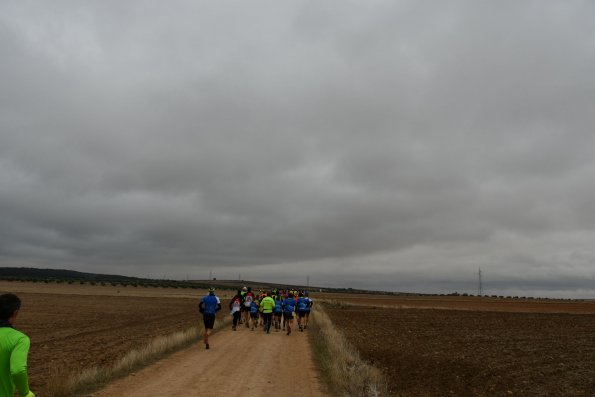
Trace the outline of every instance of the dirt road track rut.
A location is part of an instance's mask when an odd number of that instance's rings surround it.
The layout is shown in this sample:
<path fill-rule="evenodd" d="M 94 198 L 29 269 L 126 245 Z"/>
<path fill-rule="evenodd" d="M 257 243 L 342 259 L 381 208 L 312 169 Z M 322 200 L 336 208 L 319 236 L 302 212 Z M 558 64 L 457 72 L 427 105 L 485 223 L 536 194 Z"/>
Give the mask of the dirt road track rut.
<path fill-rule="evenodd" d="M 240 325 L 238 332 L 226 329 L 210 336 L 210 350 L 205 350 L 204 345 L 200 342 L 125 378 L 116 381 L 99 391 L 89 395 L 91 397 L 163 397 L 167 396 L 202 397 L 236 396 L 247 397 L 258 397 L 278 395 L 299 395 L 303 397 L 324 397 L 329 396 L 320 381 L 314 365 L 307 336 L 308 330 L 302 333 L 294 331 L 289 337 L 283 331 L 264 334 L 261 328 L 252 331 Z"/>

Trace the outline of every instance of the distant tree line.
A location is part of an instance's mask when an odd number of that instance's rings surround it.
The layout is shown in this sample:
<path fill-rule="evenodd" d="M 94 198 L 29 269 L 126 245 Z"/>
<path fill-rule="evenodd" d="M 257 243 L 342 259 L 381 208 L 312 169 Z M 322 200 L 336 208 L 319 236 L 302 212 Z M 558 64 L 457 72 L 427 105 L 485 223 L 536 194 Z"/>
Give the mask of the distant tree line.
<path fill-rule="evenodd" d="M 232 289 L 228 286 L 210 284 L 191 281 L 168 280 L 162 279 L 147 279 L 124 276 L 99 274 L 79 272 L 67 270 L 24 268 L 0 268 L 0 280 L 40 283 L 73 284 L 87 285 L 132 287 L 175 288 L 181 288 L 204 289 L 213 286 L 219 289 Z"/>
<path fill-rule="evenodd" d="M 574 299 L 566 298 L 568 299 L 560 298 L 537 297 L 527 296 L 516 296 L 506 295 L 508 296 L 500 295 L 477 295 L 465 293 L 461 294 L 457 292 L 446 294 L 439 294 L 434 296 L 452 296 L 459 297 L 457 296 L 466 297 L 473 297 L 495 299 L 510 299 L 533 300 L 551 300 L 583 301 L 580 299 Z"/>

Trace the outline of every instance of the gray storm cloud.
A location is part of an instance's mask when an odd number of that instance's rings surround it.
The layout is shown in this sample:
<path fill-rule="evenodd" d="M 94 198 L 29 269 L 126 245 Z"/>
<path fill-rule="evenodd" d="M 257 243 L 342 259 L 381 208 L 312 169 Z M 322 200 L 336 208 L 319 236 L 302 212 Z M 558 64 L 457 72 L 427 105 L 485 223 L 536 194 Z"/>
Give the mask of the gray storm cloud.
<path fill-rule="evenodd" d="M 592 157 L 595 98 L 595 36 L 591 17 L 595 6 L 587 2 L 410 2 L 255 2 L 128 2 L 124 3 L 96 2 L 3 2 L 0 11 L 0 266 L 31 265 L 136 275 L 203 276 L 215 267 L 222 276 L 304 282 L 306 273 L 321 284 L 357 284 L 361 288 L 408 289 L 430 291 L 473 290 L 477 268 L 483 267 L 495 290 L 549 291 L 560 296 L 594 296 L 595 162 Z"/>

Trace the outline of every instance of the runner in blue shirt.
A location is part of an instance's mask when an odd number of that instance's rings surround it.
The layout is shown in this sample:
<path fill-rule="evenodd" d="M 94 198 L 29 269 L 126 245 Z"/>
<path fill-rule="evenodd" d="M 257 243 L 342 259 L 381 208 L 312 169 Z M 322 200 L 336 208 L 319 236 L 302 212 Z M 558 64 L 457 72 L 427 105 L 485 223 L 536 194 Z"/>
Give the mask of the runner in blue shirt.
<path fill-rule="evenodd" d="M 299 297 L 296 303 L 297 321 L 300 332 L 303 332 L 303 319 L 305 316 L 309 303 L 307 299 L 304 296 L 302 292 L 299 292 Z"/>
<path fill-rule="evenodd" d="M 274 323 L 276 332 L 280 332 L 279 331 L 281 327 L 281 319 L 283 311 L 282 304 L 282 297 L 278 294 L 275 298 L 274 319 Z"/>
<path fill-rule="evenodd" d="M 313 305 L 313 300 L 309 297 L 309 293 L 307 292 L 305 292 L 305 299 L 306 299 L 308 303 L 303 322 L 303 325 L 304 329 L 307 329 L 308 325 L 310 312 Z"/>
<path fill-rule="evenodd" d="M 287 329 L 287 335 L 291 335 L 291 328 L 293 321 L 293 313 L 295 310 L 295 302 L 293 294 L 289 293 L 288 297 L 282 302 L 283 311 L 283 315 Z"/>
<path fill-rule="evenodd" d="M 259 302 L 255 299 L 251 302 L 250 309 L 250 318 L 252 322 L 252 325 L 251 329 L 252 331 L 256 328 L 258 327 L 259 311 Z"/>
<path fill-rule="evenodd" d="M 221 304 L 219 298 L 215 294 L 215 289 L 211 287 L 208 295 L 204 296 L 199 304 L 199 310 L 203 315 L 204 329 L 205 327 L 204 336 L 204 340 L 205 348 L 209 350 L 208 338 L 211 332 L 214 327 L 216 312 L 221 309 Z"/>

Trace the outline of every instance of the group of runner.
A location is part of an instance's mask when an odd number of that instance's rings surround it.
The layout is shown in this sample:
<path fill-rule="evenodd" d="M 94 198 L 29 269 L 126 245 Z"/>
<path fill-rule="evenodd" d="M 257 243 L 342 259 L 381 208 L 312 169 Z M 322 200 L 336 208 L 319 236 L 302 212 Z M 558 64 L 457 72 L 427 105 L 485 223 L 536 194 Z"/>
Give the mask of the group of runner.
<path fill-rule="evenodd" d="M 313 302 L 309 295 L 308 291 L 302 290 L 280 289 L 254 291 L 249 287 L 242 287 L 229 302 L 229 310 L 233 317 L 232 330 L 236 331 L 241 324 L 245 324 L 245 327 L 254 330 L 262 326 L 265 333 L 269 334 L 272 326 L 276 332 L 285 331 L 288 337 L 291 333 L 295 314 L 299 331 L 303 332 L 308 326 L 309 317 Z M 214 327 L 216 314 L 221 308 L 221 301 L 215 294 L 214 288 L 209 288 L 209 294 L 203 297 L 199 304 L 199 310 L 202 314 L 205 328 L 203 339 L 206 349 L 209 349 L 209 337 Z"/>
<path fill-rule="evenodd" d="M 260 325 L 265 333 L 269 333 L 272 326 L 277 332 L 286 330 L 286 334 L 290 335 L 292 330 L 294 315 L 295 314 L 299 331 L 303 332 L 308 326 L 309 317 L 313 302 L 307 290 L 275 289 L 268 291 L 252 291 L 251 287 L 242 287 L 231 300 L 229 304 L 230 311 L 233 316 L 232 330 L 236 331 L 239 325 L 244 324 L 247 329 L 255 330 Z"/>

